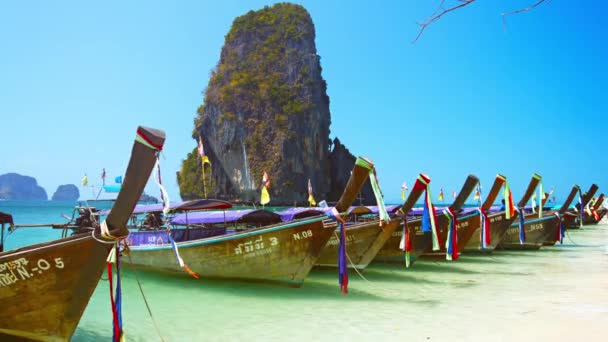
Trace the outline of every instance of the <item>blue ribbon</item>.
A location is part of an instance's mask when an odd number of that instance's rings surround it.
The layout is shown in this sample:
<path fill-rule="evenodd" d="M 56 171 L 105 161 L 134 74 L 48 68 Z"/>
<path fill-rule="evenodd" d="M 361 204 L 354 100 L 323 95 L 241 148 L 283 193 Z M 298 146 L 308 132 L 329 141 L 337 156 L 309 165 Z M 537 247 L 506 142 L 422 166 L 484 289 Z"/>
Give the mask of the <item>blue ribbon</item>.
<path fill-rule="evenodd" d="M 429 207 L 427 203 L 427 199 L 425 197 L 425 204 L 423 210 L 422 220 L 421 229 L 422 232 L 432 232 L 430 212 Z"/>
<path fill-rule="evenodd" d="M 526 242 L 526 238 L 524 226 L 525 226 L 524 210 L 525 209 L 521 208 L 519 210 L 519 232 L 520 244 L 522 244 Z"/>
<path fill-rule="evenodd" d="M 335 208 L 331 208 L 333 209 L 327 213 L 327 216 L 338 223 L 340 233 L 339 235 L 340 241 L 338 253 L 338 273 L 339 283 L 341 291 L 345 294 L 347 293 L 348 283 L 348 265 L 346 255 L 346 241 L 344 221 L 341 217 L 339 212 Z"/>
<path fill-rule="evenodd" d="M 565 225 L 563 221 L 563 220 L 560 219 L 560 244 L 563 244 L 563 239 L 565 236 Z"/>
<path fill-rule="evenodd" d="M 449 231 L 447 238 L 446 247 L 446 258 L 451 261 L 454 257 L 454 243 L 453 243 L 455 236 L 454 234 L 457 234 L 456 227 L 456 221 L 455 217 L 449 209 L 444 210 L 444 214 L 448 217 L 449 223 L 448 231 Z"/>

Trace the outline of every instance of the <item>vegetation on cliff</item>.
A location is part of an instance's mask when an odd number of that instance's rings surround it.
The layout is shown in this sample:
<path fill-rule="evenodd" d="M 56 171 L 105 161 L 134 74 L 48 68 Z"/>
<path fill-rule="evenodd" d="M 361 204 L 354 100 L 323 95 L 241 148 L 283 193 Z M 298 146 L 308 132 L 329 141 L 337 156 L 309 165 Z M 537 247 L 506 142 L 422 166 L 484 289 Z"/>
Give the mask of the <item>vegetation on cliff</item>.
<path fill-rule="evenodd" d="M 202 138 L 205 152 L 211 162 L 211 166 L 206 166 L 204 184 L 201 169 L 201 161 L 196 149 L 189 152 L 177 177 L 182 198 L 187 199 L 204 196 L 204 188 L 208 197 L 247 202 L 259 202 L 262 173 L 267 172 L 270 178 L 271 205 L 306 205 L 308 180 L 310 179 L 315 197 L 335 202 L 340 195 L 355 159 L 344 146 L 330 151 L 330 128 L 331 119 L 327 89 L 315 43 L 315 28 L 309 13 L 300 5 L 281 3 L 236 18 L 225 40 L 217 67 L 213 70 L 204 95 L 204 104 L 199 107 L 194 122 L 193 140 L 197 141 Z"/>
<path fill-rule="evenodd" d="M 321 75 L 320 59 L 316 52 L 314 26 L 308 12 L 300 5 L 282 3 L 256 11 L 251 11 L 235 20 L 230 31 L 226 36 L 219 63 L 212 73 L 204 95 L 204 104 L 198 108 L 193 138 L 197 140 L 201 135 L 213 166 L 205 172 L 212 175 L 205 183 L 208 195 L 216 197 L 242 197 L 254 192 L 264 171 L 268 172 L 273 181 L 275 195 L 281 196 L 280 191 L 306 193 L 306 178 L 328 178 L 326 165 L 319 165 L 313 170 L 314 164 L 325 163 L 328 147 L 329 123 L 329 99 L 326 94 L 326 84 Z M 194 150 L 186 156 L 178 176 L 182 198 L 201 197 L 203 192 L 200 159 Z M 288 149 L 297 147 L 302 156 L 294 159 Z M 328 181 L 318 181 L 318 186 L 328 188 Z M 293 180 L 293 172 L 301 174 L 302 179 Z M 224 160 L 230 156 L 230 152 L 234 152 L 234 162 Z M 225 179 L 217 181 L 213 179 L 223 175 Z M 312 168 L 303 164 L 312 163 Z"/>

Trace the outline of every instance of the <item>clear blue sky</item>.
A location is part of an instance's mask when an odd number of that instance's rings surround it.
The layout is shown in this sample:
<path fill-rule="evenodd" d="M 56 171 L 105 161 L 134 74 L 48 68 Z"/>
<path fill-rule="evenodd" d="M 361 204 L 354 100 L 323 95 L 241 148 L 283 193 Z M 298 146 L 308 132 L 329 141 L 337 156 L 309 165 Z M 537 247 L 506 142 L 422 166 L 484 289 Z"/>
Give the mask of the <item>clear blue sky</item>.
<path fill-rule="evenodd" d="M 592 181 L 600 184 L 600 190 L 608 191 L 605 151 L 608 77 L 605 15 L 607 6 L 601 1 L 577 1 L 553 0 L 528 13 L 508 17 L 508 31 L 503 30 L 500 13 L 529 5 L 532 1 L 484 0 L 450 14 L 430 26 L 415 45 L 409 44 L 418 32 L 417 22 L 432 14 L 439 0 L 396 1 L 303 1 L 316 26 L 316 42 L 331 103 L 331 137 L 338 136 L 354 154 L 370 156 L 376 163 L 380 182 L 388 201 L 397 201 L 402 181 L 412 184 L 419 171 L 431 176 L 435 198 L 442 186 L 448 199 L 453 189 L 459 188 L 469 172 L 477 175 L 488 188 L 496 173 L 504 173 L 510 180 L 515 197 L 519 198 L 533 171 L 542 174 L 545 187 L 555 186 L 557 196 L 563 199 L 574 182 L 586 189 Z M 190 138 L 197 107 L 202 103 L 202 93 L 219 58 L 224 39 L 235 17 L 273 3 L 261 1 L 109 1 L 91 4 L 80 1 L 23 1 L 4 2 L 0 10 L 0 133 L 0 173 L 15 172 L 36 177 L 50 197 L 59 184 L 78 183 L 86 171 L 92 183 L 98 183 L 103 166 L 111 179 L 124 171 L 137 124 L 165 129 L 168 136 L 162 168 L 164 180 L 173 199 L 179 197 L 175 174 L 186 155 L 197 143 Z M 147 192 L 158 196 L 158 190 L 150 184 Z"/>

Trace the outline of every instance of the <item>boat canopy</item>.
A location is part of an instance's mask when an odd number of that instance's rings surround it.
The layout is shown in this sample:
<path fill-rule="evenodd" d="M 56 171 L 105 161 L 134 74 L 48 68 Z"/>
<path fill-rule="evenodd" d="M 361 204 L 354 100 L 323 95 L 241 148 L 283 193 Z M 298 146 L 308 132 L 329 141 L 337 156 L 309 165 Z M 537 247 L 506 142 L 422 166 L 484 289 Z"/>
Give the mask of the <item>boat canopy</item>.
<path fill-rule="evenodd" d="M 394 213 L 401 208 L 401 205 L 386 205 L 385 207 L 388 213 Z M 378 214 L 379 212 L 378 206 L 367 206 L 371 211 L 372 214 Z"/>
<path fill-rule="evenodd" d="M 119 193 L 121 189 L 121 185 L 119 184 L 117 185 L 104 185 L 103 188 L 106 192 L 111 193 Z"/>
<path fill-rule="evenodd" d="M 207 210 L 228 209 L 232 208 L 232 204 L 225 201 L 213 199 L 199 199 L 195 200 L 185 201 L 171 203 L 169 211 L 171 212 L 190 211 Z M 132 214 L 152 213 L 157 212 L 162 212 L 163 208 L 163 203 L 156 203 L 158 204 L 137 205 Z M 105 210 L 100 213 L 102 215 L 107 215 L 111 210 Z"/>
<path fill-rule="evenodd" d="M 419 207 L 417 208 L 413 208 L 409 211 L 408 216 L 419 216 L 423 215 L 424 209 L 423 207 Z M 443 213 L 443 211 L 448 207 L 435 207 L 435 214 L 438 215 Z"/>
<path fill-rule="evenodd" d="M 259 209 L 261 210 L 248 209 L 244 210 L 216 211 L 210 211 L 187 213 L 181 214 L 174 217 L 169 221 L 172 225 L 212 224 L 227 223 L 244 223 L 268 225 L 281 222 L 281 216 L 278 214 L 267 210 Z"/>
<path fill-rule="evenodd" d="M 282 211 L 276 212 L 277 214 L 281 216 L 282 221 L 286 222 L 291 221 L 295 219 L 299 219 L 309 217 L 321 215 L 325 215 L 326 211 L 322 208 L 310 207 L 295 207 L 293 208 L 289 208 Z"/>
<path fill-rule="evenodd" d="M 351 206 L 348 211 L 349 216 L 350 215 L 353 214 L 357 215 L 370 214 L 372 213 L 372 210 L 369 208 L 365 206 Z"/>
<path fill-rule="evenodd" d="M 8 223 L 9 224 L 13 224 L 13 219 L 12 215 L 1 212 L 0 213 L 0 224 L 4 224 Z"/>

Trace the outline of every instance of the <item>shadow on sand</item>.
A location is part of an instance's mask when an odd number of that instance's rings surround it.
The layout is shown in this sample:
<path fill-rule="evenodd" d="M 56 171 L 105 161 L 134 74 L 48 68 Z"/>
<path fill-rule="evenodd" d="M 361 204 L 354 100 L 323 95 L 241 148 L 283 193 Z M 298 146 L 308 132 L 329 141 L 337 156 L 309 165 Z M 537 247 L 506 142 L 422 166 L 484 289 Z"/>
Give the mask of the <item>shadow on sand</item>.
<path fill-rule="evenodd" d="M 343 300 L 343 296 L 340 291 L 336 272 L 314 272 L 309 275 L 300 288 L 296 288 L 271 282 L 241 280 L 237 279 L 207 279 L 203 277 L 197 280 L 186 274 L 167 272 L 161 272 L 138 269 L 134 271 L 132 267 L 126 267 L 123 276 L 123 286 L 131 282 L 135 283 L 137 277 L 144 286 L 150 289 L 145 292 L 156 291 L 158 287 L 163 287 L 162 291 L 204 291 L 208 293 L 215 293 L 225 295 L 264 297 L 271 299 L 276 298 L 283 300 L 308 300 L 312 299 L 319 300 Z M 357 283 L 364 280 L 355 279 L 356 273 L 351 270 L 347 300 L 358 300 L 393 301 L 398 299 L 385 297 L 376 293 L 377 291 L 371 292 L 363 289 L 363 286 L 357 287 Z M 146 284 L 150 284 L 149 288 Z"/>

